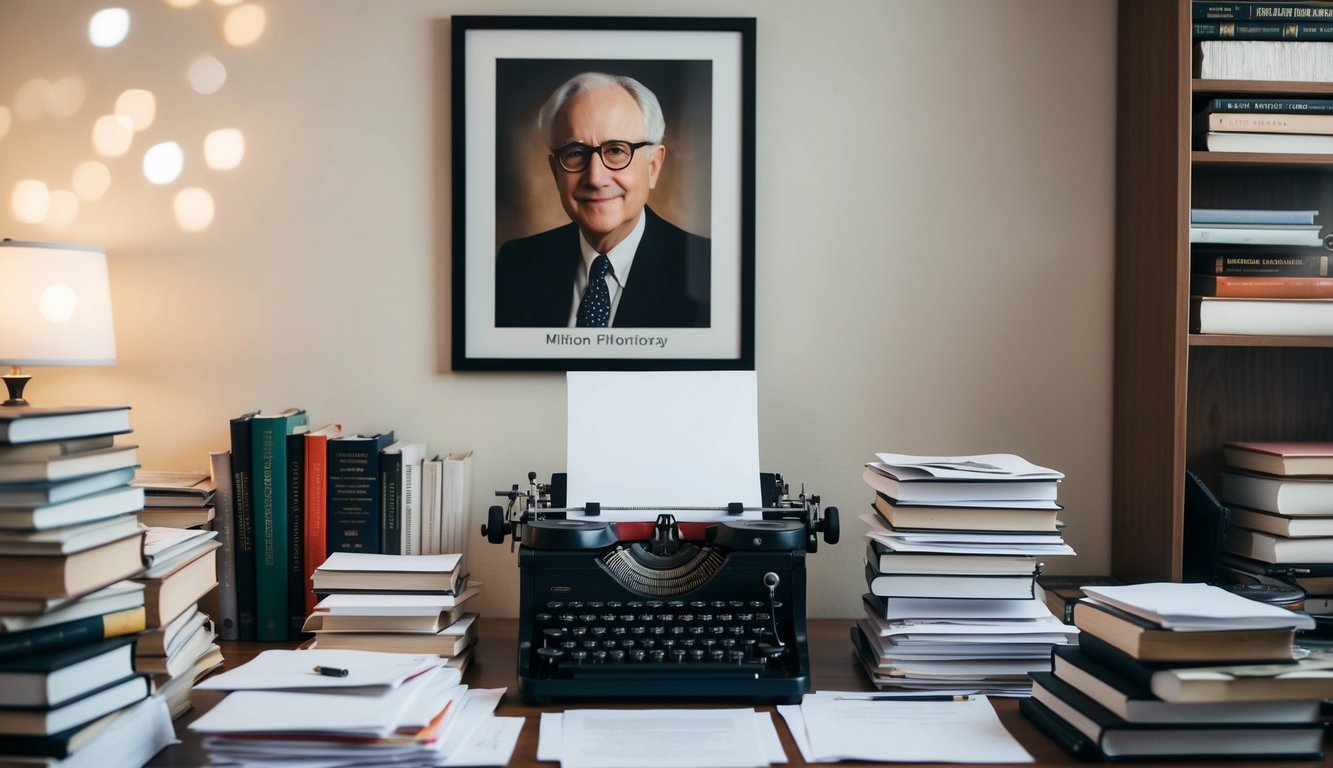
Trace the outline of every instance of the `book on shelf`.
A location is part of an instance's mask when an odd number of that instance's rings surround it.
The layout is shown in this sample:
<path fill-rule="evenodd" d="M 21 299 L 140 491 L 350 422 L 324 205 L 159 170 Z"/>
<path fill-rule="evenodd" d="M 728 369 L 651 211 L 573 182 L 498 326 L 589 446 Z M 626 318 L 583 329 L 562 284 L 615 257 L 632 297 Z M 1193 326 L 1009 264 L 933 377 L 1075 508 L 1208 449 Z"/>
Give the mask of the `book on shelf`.
<path fill-rule="evenodd" d="M 144 606 L 143 586 L 130 581 L 118 581 L 99 590 L 75 597 L 36 598 L 12 598 L 0 597 L 0 635 L 11 632 L 18 632 L 59 624 L 106 613 Z"/>
<path fill-rule="evenodd" d="M 381 553 L 381 520 L 380 453 L 394 441 L 394 432 L 371 435 L 342 435 L 328 440 L 326 445 L 327 477 L 327 518 L 329 550 L 335 552 Z"/>
<path fill-rule="evenodd" d="M 1206 40 L 1195 43 L 1194 64 L 1194 75 L 1200 79 L 1292 81 L 1297 82 L 1333 82 L 1333 43 L 1316 41 L 1220 40 Z"/>
<path fill-rule="evenodd" d="M 70 729 L 129 706 L 149 696 L 150 682 L 146 675 L 136 673 L 119 681 L 111 683 L 82 697 L 51 708 L 16 708 L 0 707 L 0 734 L 7 738 L 12 735 L 45 736 Z"/>
<path fill-rule="evenodd" d="M 1320 233 L 1321 225 L 1264 225 L 1192 224 L 1189 229 L 1190 242 L 1197 244 L 1214 244 L 1272 246 L 1293 246 L 1322 247 L 1323 239 Z"/>
<path fill-rule="evenodd" d="M 124 434 L 130 432 L 129 407 L 75 406 L 51 407 L 27 406 L 11 406 L 0 409 L 0 444 L 19 444 L 43 441 L 54 441 L 102 435 Z"/>
<path fill-rule="evenodd" d="M 32 736 L 8 735 L 0 749 L 0 758 L 16 758 L 19 764 L 55 766 L 99 766 L 105 763 L 104 756 L 114 755 L 125 765 L 145 765 L 161 750 L 176 740 L 167 706 L 160 697 L 150 696 L 136 703 L 103 716 L 50 735 Z"/>
<path fill-rule="evenodd" d="M 0 707 L 53 707 L 86 695 L 93 691 L 134 674 L 134 637 L 122 636 L 27 657 L 11 659 L 0 663 Z"/>
<path fill-rule="evenodd" d="M 425 442 L 396 442 L 401 465 L 398 469 L 399 476 L 400 500 L 398 511 L 401 518 L 399 550 L 402 554 L 415 555 L 422 554 L 422 525 L 423 521 L 422 492 L 422 463 L 427 456 L 428 446 Z"/>
<path fill-rule="evenodd" d="M 0 633 L 0 660 L 31 656 L 118 637 L 136 635 L 146 628 L 144 607 L 141 600 L 139 606 L 110 611 L 20 631 Z"/>
<path fill-rule="evenodd" d="M 163 626 L 195 603 L 217 584 L 216 573 L 216 550 L 221 545 L 214 541 L 207 541 L 203 547 L 195 550 L 190 558 L 172 561 L 169 566 L 160 572 L 134 578 L 143 585 L 147 627 L 152 628 Z"/>
<path fill-rule="evenodd" d="M 324 630 L 316 632 L 316 647 L 323 650 L 337 649 L 377 651 L 399 653 L 434 654 L 444 657 L 456 656 L 470 648 L 476 637 L 477 628 L 477 613 L 468 613 L 452 624 L 436 632 L 372 631 L 357 632 Z"/>
<path fill-rule="evenodd" d="M 0 555 L 53 555 L 68 554 L 102 545 L 133 535 L 139 531 L 139 524 L 134 514 L 123 514 L 116 517 L 63 527 L 36 531 L 0 529 Z"/>
<path fill-rule="evenodd" d="M 217 539 L 220 545 L 217 554 L 217 614 L 215 618 L 219 636 L 222 640 L 233 641 L 239 639 L 239 623 L 236 588 L 235 559 L 235 542 L 232 473 L 230 450 L 210 451 L 210 473 L 216 487 L 214 498 L 215 519 L 214 526 L 218 533 Z"/>
<path fill-rule="evenodd" d="M 1333 41 L 1333 21 L 1195 21 L 1192 26 L 1193 40 L 1318 41 Z"/>
<path fill-rule="evenodd" d="M 1210 2 L 1203 0 L 1197 0 L 1191 4 L 1193 20 L 1222 20 L 1255 21 L 1263 20 L 1286 21 L 1333 20 L 1333 8 L 1326 1 L 1304 2 L 1285 0 L 1274 2 L 1258 2 L 1254 0 L 1247 0 L 1228 2 Z"/>
<path fill-rule="evenodd" d="M 1333 299 L 1282 299 L 1228 298 L 1204 296 L 1192 296 L 1190 306 L 1190 326 L 1192 331 L 1205 334 L 1333 336 Z"/>
<path fill-rule="evenodd" d="M 148 527 L 169 527 L 186 529 L 193 528 L 197 529 L 212 526 L 217 516 L 216 510 L 214 506 L 200 507 L 146 507 L 136 513 L 138 521 Z"/>
<path fill-rule="evenodd" d="M 286 438 L 286 473 L 287 497 L 286 504 L 287 550 L 283 558 L 286 569 L 286 597 L 284 603 L 286 611 L 286 637 L 291 640 L 297 637 L 306 613 L 305 552 L 305 466 L 305 434 L 311 430 L 308 425 L 298 425 Z"/>
<path fill-rule="evenodd" d="M 242 414 L 229 420 L 230 451 L 232 468 L 234 555 L 238 624 L 238 640 L 253 641 L 257 639 L 256 610 L 255 520 L 252 493 L 252 422 L 257 411 Z"/>
<path fill-rule="evenodd" d="M 1221 487 L 1223 499 L 1229 503 L 1288 516 L 1319 516 L 1333 514 L 1333 478 L 1319 477 L 1283 476 L 1241 471 L 1223 471 L 1221 475 Z"/>
<path fill-rule="evenodd" d="M 1333 113 L 1322 114 L 1308 113 L 1256 112 L 1251 113 L 1210 111 L 1206 115 L 1205 120 L 1208 130 L 1223 132 L 1327 134 L 1333 133 Z"/>
<path fill-rule="evenodd" d="M 444 460 L 437 455 L 423 459 L 422 468 L 422 496 L 421 553 L 427 555 L 435 555 L 444 554 L 442 539 L 444 492 Z"/>
<path fill-rule="evenodd" d="M 1333 278 L 1304 277 L 1191 275 L 1190 292 L 1196 295 L 1231 298 L 1314 299 L 1333 299 Z"/>
<path fill-rule="evenodd" d="M 1294 628 L 1229 629 L 1189 631 L 1166 630 L 1159 624 L 1127 612 L 1085 598 L 1076 603 L 1073 611 L 1074 625 L 1087 634 L 1093 635 L 1136 659 L 1147 661 L 1191 661 L 1209 659 L 1219 662 L 1236 661 L 1278 661 L 1291 659 Z"/>
<path fill-rule="evenodd" d="M 1223 452 L 1226 463 L 1232 467 L 1279 476 L 1293 476 L 1310 475 L 1333 476 L 1333 442 L 1319 441 L 1229 441 L 1223 444 Z"/>
<path fill-rule="evenodd" d="M 1038 569 L 1037 557 L 1032 555 L 927 553 L 899 552 L 879 540 L 866 538 L 866 561 L 878 574 L 890 574 L 1019 575 L 1032 576 Z"/>
<path fill-rule="evenodd" d="M 1270 513 L 1239 506 L 1231 506 L 1230 510 L 1231 516 L 1231 525 L 1287 538 L 1325 537 L 1327 543 L 1333 546 L 1333 516 L 1322 517 L 1306 516 L 1287 516 Z M 1333 563 L 1333 548 L 1329 548 L 1326 558 Z"/>
<path fill-rule="evenodd" d="M 463 557 L 459 567 L 466 570 L 467 537 L 471 529 L 469 522 L 469 508 L 471 496 L 472 461 L 473 451 L 451 452 L 444 457 L 442 465 L 441 514 L 441 553 L 460 553 Z"/>
<path fill-rule="evenodd" d="M 1039 595 L 1052 614 L 1068 625 L 1073 623 L 1073 610 L 1076 603 L 1088 595 L 1083 590 L 1083 586 L 1102 586 L 1124 584 L 1120 579 L 1105 575 L 1056 575 L 1043 573 L 1036 576 L 1036 585 Z"/>
<path fill-rule="evenodd" d="M 315 571 L 314 584 L 315 592 L 346 591 L 405 591 L 458 592 L 463 582 L 464 575 L 458 567 L 461 555 L 451 554 L 412 556 L 369 553 L 335 552 Z"/>
<path fill-rule="evenodd" d="M 0 555 L 0 571 L 6 576 L 0 583 L 0 597 L 27 598 L 52 598 L 78 596 L 96 590 L 133 575 L 143 569 L 143 534 L 137 531 L 130 535 L 118 540 L 77 552 L 54 555 Z"/>
<path fill-rule="evenodd" d="M 210 505 L 217 489 L 216 483 L 211 472 L 160 470 L 148 470 L 138 469 L 130 484 L 144 489 L 147 506 L 183 507 L 190 506 L 201 507 Z"/>
<path fill-rule="evenodd" d="M 1322 248 L 1208 245 L 1193 247 L 1190 260 L 1191 272 L 1197 275 L 1292 277 L 1329 277 L 1330 252 Z"/>
<path fill-rule="evenodd" d="M 1333 114 L 1333 99 L 1274 98 L 1254 97 L 1230 97 L 1213 99 L 1208 102 L 1207 113 L 1259 113 L 1310 114 Z M 1285 223 L 1314 223 L 1310 221 L 1293 221 Z"/>
<path fill-rule="evenodd" d="M 0 482 L 8 483 L 50 482 L 68 480 L 119 469 L 136 467 L 137 461 L 137 446 L 127 445 L 81 453 L 73 453 L 51 458 L 8 461 L 0 461 Z"/>
<path fill-rule="evenodd" d="M 301 408 L 288 408 L 277 412 L 261 411 L 251 419 L 252 436 L 251 495 L 254 507 L 256 639 L 260 641 L 286 641 L 288 622 L 289 531 L 287 437 L 309 422 L 307 413 Z"/>
<path fill-rule="evenodd" d="M 133 476 L 134 468 L 119 469 L 64 481 L 49 481 L 0 485 L 0 509 L 10 510 L 19 507 L 30 507 L 52 505 L 70 501 L 95 493 L 125 486 Z"/>
<path fill-rule="evenodd" d="M 1293 538 L 1245 528 L 1230 527 L 1227 534 L 1227 551 L 1240 556 L 1270 563 L 1300 563 L 1304 562 L 1333 561 L 1333 536 L 1325 536 L 1302 538 Z"/>
<path fill-rule="evenodd" d="M 1252 759 L 1311 758 L 1322 755 L 1323 724 L 1317 722 L 1295 723 L 1134 723 L 1124 720 L 1048 672 L 1034 672 L 1032 697 L 1020 703 L 1020 710 L 1072 753 L 1086 758 L 1107 760 L 1154 758 L 1248 758 Z M 1049 717 L 1057 718 L 1083 737 L 1074 741 L 1042 721 Z"/>
<path fill-rule="evenodd" d="M 1057 531 L 1059 506 L 1054 502 L 1035 502 L 1028 504 L 1017 502 L 1012 506 L 955 506 L 895 503 L 882 493 L 876 493 L 873 504 L 875 510 L 892 528 L 905 530 L 914 529 L 993 531 Z"/>
<path fill-rule="evenodd" d="M 1303 700 L 1167 702 L 1154 695 L 1149 687 L 1118 672 L 1075 645 L 1053 646 L 1052 672 L 1056 678 L 1073 687 L 1117 716 L 1129 722 L 1185 722 L 1208 723 L 1283 722 L 1313 722 L 1319 714 L 1319 703 L 1314 699 Z"/>
<path fill-rule="evenodd" d="M 1318 210 L 1270 209 L 1234 209 L 1190 208 L 1190 223 L 1203 225 L 1214 224 L 1255 225 L 1307 225 L 1316 224 L 1315 219 L 1319 214 Z"/>
<path fill-rule="evenodd" d="M 1333 135 L 1281 133 L 1237 132 L 1208 131 L 1203 138 L 1206 150 L 1220 152 L 1253 153 L 1333 154 Z"/>
<path fill-rule="evenodd" d="M 326 559 L 328 553 L 327 480 L 327 440 L 341 434 L 341 424 L 329 424 L 305 433 L 305 454 L 306 464 L 304 473 L 305 493 L 305 534 L 303 562 L 305 584 L 304 597 L 305 612 L 312 610 L 316 602 L 311 578 L 316 567 Z"/>
<path fill-rule="evenodd" d="M 887 597 L 926 597 L 1012 599 L 1027 599 L 1033 597 L 1033 573 L 997 575 L 968 574 L 964 575 L 935 573 L 917 574 L 902 573 L 880 574 L 869 563 L 865 567 L 866 580 L 872 594 Z"/>

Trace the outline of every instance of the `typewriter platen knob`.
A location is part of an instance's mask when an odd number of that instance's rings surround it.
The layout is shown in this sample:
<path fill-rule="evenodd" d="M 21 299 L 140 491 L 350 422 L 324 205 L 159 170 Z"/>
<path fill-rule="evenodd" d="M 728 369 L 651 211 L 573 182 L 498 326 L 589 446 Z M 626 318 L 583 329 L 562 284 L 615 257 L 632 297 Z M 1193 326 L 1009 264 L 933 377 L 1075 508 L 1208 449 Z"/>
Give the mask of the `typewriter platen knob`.
<path fill-rule="evenodd" d="M 512 532 L 512 526 L 505 522 L 504 509 L 498 505 L 489 507 L 487 524 L 481 526 L 481 532 L 491 544 L 500 544 L 504 542 L 506 535 Z"/>
<path fill-rule="evenodd" d="M 839 513 L 837 507 L 828 507 L 825 511 L 824 517 L 819 523 L 818 527 L 823 533 L 825 543 L 832 545 L 837 544 L 840 538 L 840 534 Z"/>

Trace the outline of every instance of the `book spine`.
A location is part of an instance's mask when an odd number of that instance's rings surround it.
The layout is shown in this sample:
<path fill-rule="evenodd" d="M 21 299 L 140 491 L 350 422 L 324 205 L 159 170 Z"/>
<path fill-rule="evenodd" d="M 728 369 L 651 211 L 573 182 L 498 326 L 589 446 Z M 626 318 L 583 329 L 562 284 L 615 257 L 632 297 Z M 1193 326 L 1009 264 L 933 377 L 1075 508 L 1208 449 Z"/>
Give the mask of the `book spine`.
<path fill-rule="evenodd" d="M 401 547 L 402 555 L 421 555 L 421 456 L 415 453 L 409 456 L 404 456 L 401 479 L 401 485 L 403 517 Z"/>
<path fill-rule="evenodd" d="M 305 543 L 303 561 L 304 604 L 307 615 L 313 611 L 316 601 L 313 591 L 312 576 L 314 571 L 326 558 L 328 553 L 327 510 L 327 449 L 328 437 L 324 435 L 307 435 L 305 450 L 306 465 L 305 470 Z"/>
<path fill-rule="evenodd" d="M 423 460 L 422 477 L 423 481 L 422 496 L 422 541 L 421 552 L 425 555 L 441 554 L 442 539 L 441 534 L 443 497 L 442 499 L 443 463 L 439 458 Z"/>
<path fill-rule="evenodd" d="M 0 661 L 22 658 L 95 642 L 115 637 L 136 634 L 146 629 L 146 612 L 143 605 L 102 615 L 91 616 L 64 623 L 8 634 L 0 634 Z"/>
<path fill-rule="evenodd" d="M 300 636 L 305 617 L 304 541 L 305 513 L 305 434 L 295 433 L 287 436 L 287 538 L 288 548 L 286 557 L 288 594 L 287 599 L 288 622 L 287 635 L 290 640 Z"/>
<path fill-rule="evenodd" d="M 1309 252 L 1296 251 L 1270 254 L 1240 251 L 1224 253 L 1203 251 L 1194 253 L 1191 259 L 1192 273 L 1199 275 L 1240 276 L 1329 277 L 1329 252 L 1312 248 Z"/>
<path fill-rule="evenodd" d="M 380 553 L 380 515 L 379 454 L 389 442 L 380 437 L 372 439 L 330 440 L 327 445 L 329 550 L 368 553 Z"/>
<path fill-rule="evenodd" d="M 1333 114 L 1246 113 L 1230 113 L 1214 112 L 1208 116 L 1208 129 L 1213 131 L 1238 132 L 1317 134 L 1333 134 Z"/>
<path fill-rule="evenodd" d="M 1326 41 L 1333 40 L 1333 22 L 1241 22 L 1206 21 L 1193 23 L 1194 40 L 1244 40 L 1289 41 L 1301 40 L 1314 41 Z"/>
<path fill-rule="evenodd" d="M 254 516 L 253 500 L 251 494 L 252 414 L 231 419 L 230 426 L 234 520 L 235 568 L 238 620 L 238 639 L 242 641 L 257 640 L 256 609 Z"/>
<path fill-rule="evenodd" d="M 287 435 L 304 421 L 302 415 L 255 416 L 252 439 L 252 492 L 255 508 L 257 641 L 265 642 L 282 642 L 287 640 L 288 610 L 288 528 Z"/>
<path fill-rule="evenodd" d="M 1191 292 L 1198 295 L 1232 298 L 1333 298 L 1333 278 L 1308 277 L 1226 276 L 1193 275 L 1191 281 Z"/>
<path fill-rule="evenodd" d="M 1224 98 L 1211 100 L 1208 105 L 1211 112 L 1248 113 L 1329 114 L 1333 114 L 1333 100 L 1325 99 L 1268 99 L 1246 98 Z"/>
<path fill-rule="evenodd" d="M 1192 18 L 1197 21 L 1216 20 L 1258 21 L 1262 20 L 1285 21 L 1333 21 L 1333 7 L 1323 3 L 1255 2 L 1193 2 L 1192 7 Z"/>
<path fill-rule="evenodd" d="M 219 637 L 224 640 L 234 641 L 239 639 L 239 631 L 235 563 L 235 534 L 231 453 L 227 451 L 210 452 L 210 469 L 215 486 L 214 501 L 215 514 L 214 523 L 221 546 L 218 551 L 217 568 L 217 594 L 218 614 L 215 618 Z"/>
<path fill-rule="evenodd" d="M 380 551 L 384 554 L 403 554 L 402 546 L 403 526 L 401 503 L 402 499 L 401 478 L 403 458 L 401 451 L 380 453 L 379 483 L 381 492 L 380 501 Z"/>

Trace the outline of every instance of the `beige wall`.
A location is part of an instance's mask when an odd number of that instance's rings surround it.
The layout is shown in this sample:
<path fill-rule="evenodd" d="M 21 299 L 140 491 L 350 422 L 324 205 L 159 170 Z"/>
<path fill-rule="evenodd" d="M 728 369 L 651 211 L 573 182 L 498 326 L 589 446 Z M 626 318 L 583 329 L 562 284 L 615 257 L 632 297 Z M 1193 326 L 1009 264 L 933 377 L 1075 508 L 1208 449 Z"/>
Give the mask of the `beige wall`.
<path fill-rule="evenodd" d="M 860 468 L 877 451 L 924 453 L 1013 452 L 1062 471 L 1067 538 L 1081 554 L 1049 565 L 1055 572 L 1098 572 L 1108 567 L 1115 11 L 1113 2 L 690 0 L 680 2 L 360 0 L 258 0 L 268 13 L 268 30 L 252 47 L 230 49 L 217 35 L 225 9 L 208 0 L 181 10 L 158 0 L 120 0 L 134 14 L 131 34 L 117 49 L 92 50 L 83 29 L 100 4 L 83 0 L 0 0 L 0 103 L 13 114 L 20 86 L 31 78 L 81 77 L 87 98 L 73 117 L 14 121 L 0 140 L 0 237 L 99 243 L 110 257 L 121 362 L 108 369 L 40 369 L 28 395 L 41 403 L 130 403 L 145 467 L 164 469 L 205 468 L 209 451 L 227 447 L 227 418 L 250 409 L 303 405 L 317 424 L 335 420 L 358 432 L 389 428 L 442 450 L 475 449 L 474 523 L 480 521 L 495 489 L 564 467 L 564 382 L 560 374 L 453 374 L 448 369 L 449 250 L 448 19 L 454 13 L 749 15 L 757 18 L 757 355 L 762 463 L 843 509 L 844 539 L 809 558 L 812 616 L 857 616 L 868 492 Z M 105 198 L 82 206 L 74 224 L 59 232 L 17 221 L 8 201 L 17 180 L 30 177 L 64 190 L 77 163 L 95 158 L 88 131 L 125 88 L 154 90 L 159 114 L 125 157 L 105 161 L 114 179 Z M 508 550 L 477 539 L 472 547 L 484 614 L 515 614 L 518 569 Z M 186 171 L 176 184 L 153 188 L 136 169 L 144 148 L 172 138 L 186 146 Z M 183 186 L 204 186 L 217 202 L 215 223 L 203 233 L 182 233 L 171 213 L 171 197 Z M 200 160 L 202 136 L 221 126 L 245 131 L 247 155 L 234 171 L 209 171 Z M 229 80 L 214 96 L 199 96 L 186 85 L 185 67 L 206 51 L 227 64 Z M 833 162 L 832 149 L 863 150 L 861 162 Z"/>

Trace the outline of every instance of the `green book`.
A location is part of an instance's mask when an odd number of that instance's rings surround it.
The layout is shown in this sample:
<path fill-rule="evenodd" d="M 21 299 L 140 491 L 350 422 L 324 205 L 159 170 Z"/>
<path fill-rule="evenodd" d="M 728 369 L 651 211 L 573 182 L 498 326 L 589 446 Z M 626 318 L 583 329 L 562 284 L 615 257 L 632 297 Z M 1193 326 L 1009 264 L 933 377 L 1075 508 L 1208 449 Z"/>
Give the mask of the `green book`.
<path fill-rule="evenodd" d="M 261 412 L 252 419 L 252 469 L 251 478 L 254 521 L 257 640 L 264 642 L 282 642 L 288 639 L 289 508 L 287 445 L 286 437 L 308 423 L 308 417 L 304 409 L 291 408 L 278 412 Z"/>

